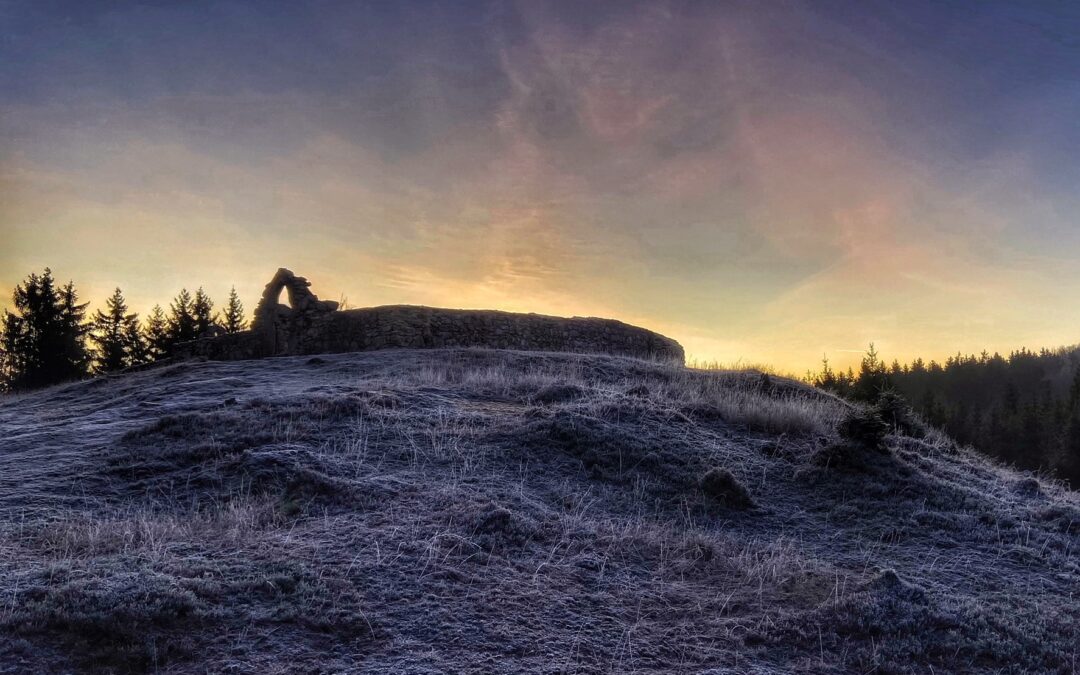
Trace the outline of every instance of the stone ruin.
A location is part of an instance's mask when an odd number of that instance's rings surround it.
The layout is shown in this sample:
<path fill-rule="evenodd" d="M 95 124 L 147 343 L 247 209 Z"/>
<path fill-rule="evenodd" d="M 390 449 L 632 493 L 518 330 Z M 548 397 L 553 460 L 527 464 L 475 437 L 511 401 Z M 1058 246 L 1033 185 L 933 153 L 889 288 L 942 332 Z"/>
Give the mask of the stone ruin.
<path fill-rule="evenodd" d="M 339 302 L 320 300 L 309 290 L 311 284 L 307 279 L 295 275 L 287 268 L 279 268 L 272 280 L 268 283 L 256 308 L 251 330 L 252 337 L 262 343 L 263 350 L 269 354 L 282 354 L 299 353 L 301 338 L 322 318 L 338 309 Z M 287 293 L 288 306 L 281 304 L 279 299 L 283 290 Z"/>
<path fill-rule="evenodd" d="M 250 330 L 234 334 L 205 337 L 178 346 L 173 356 L 180 358 L 199 356 L 222 360 L 361 351 L 397 348 L 483 347 L 487 348 L 611 354 L 683 364 L 684 349 L 674 340 L 651 331 L 610 319 L 573 317 L 569 318 L 488 310 L 464 310 L 402 305 L 340 310 L 337 302 L 320 300 L 309 290 L 310 282 L 281 267 L 264 290 Z M 288 306 L 278 302 L 283 290 L 287 294 Z"/>

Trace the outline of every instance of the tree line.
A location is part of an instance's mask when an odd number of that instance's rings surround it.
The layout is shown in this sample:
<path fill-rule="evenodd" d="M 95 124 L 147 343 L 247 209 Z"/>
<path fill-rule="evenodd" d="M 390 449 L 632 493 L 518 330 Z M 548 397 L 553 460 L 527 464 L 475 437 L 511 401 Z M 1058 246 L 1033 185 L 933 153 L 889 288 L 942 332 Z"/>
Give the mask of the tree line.
<path fill-rule="evenodd" d="M 193 295 L 185 287 L 172 301 L 167 312 L 156 304 L 144 320 L 130 311 L 121 289 L 116 288 L 103 307 L 87 317 L 88 303 L 81 302 L 72 281 L 59 285 L 48 267 L 42 274 L 32 273 L 13 290 L 13 312 L 5 309 L 0 333 L 0 390 L 15 391 L 37 388 L 102 373 L 113 372 L 167 358 L 174 346 L 213 332 L 236 333 L 247 328 L 243 305 L 233 287 L 222 312 L 215 314 L 213 302 L 200 286 Z"/>
<path fill-rule="evenodd" d="M 807 374 L 810 383 L 854 401 L 872 403 L 887 395 L 901 395 L 925 422 L 939 428 L 956 440 L 1023 469 L 1047 471 L 1080 487 L 1080 346 L 1034 352 L 1023 348 L 1004 356 L 983 351 L 979 356 L 957 354 L 941 363 L 918 358 L 905 365 L 895 360 L 887 366 L 872 344 L 862 359 L 859 370 L 834 371 L 825 358 L 821 372 Z"/>

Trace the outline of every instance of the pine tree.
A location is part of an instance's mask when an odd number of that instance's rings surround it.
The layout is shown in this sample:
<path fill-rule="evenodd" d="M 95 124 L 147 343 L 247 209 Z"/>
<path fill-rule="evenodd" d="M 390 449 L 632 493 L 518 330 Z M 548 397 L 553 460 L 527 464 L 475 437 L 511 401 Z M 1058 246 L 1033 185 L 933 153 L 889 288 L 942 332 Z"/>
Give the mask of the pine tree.
<path fill-rule="evenodd" d="M 85 318 L 88 303 L 78 303 L 78 296 L 73 284 L 70 280 L 60 291 L 61 306 L 60 319 L 60 338 L 62 358 L 57 362 L 59 375 L 58 382 L 85 377 L 88 373 L 92 359 L 86 344 L 86 339 L 91 329 L 91 325 Z"/>
<path fill-rule="evenodd" d="M 231 287 L 226 308 L 223 316 L 224 324 L 224 330 L 228 333 L 237 333 L 245 330 L 246 326 L 243 306 L 236 292 L 235 287 Z"/>
<path fill-rule="evenodd" d="M 213 303 L 202 287 L 197 289 L 192 305 L 192 310 L 195 326 L 195 336 L 198 337 L 206 333 L 211 327 L 215 325 L 215 318 L 213 314 Z"/>
<path fill-rule="evenodd" d="M 813 383 L 816 387 L 830 391 L 835 391 L 837 384 L 837 378 L 830 365 L 827 355 L 823 355 L 822 360 L 822 369 L 820 373 L 815 379 Z"/>
<path fill-rule="evenodd" d="M 167 325 L 168 340 L 167 349 L 179 343 L 194 340 L 198 335 L 193 308 L 193 302 L 190 294 L 186 288 L 181 290 L 170 306 L 170 314 Z"/>
<path fill-rule="evenodd" d="M 12 330 L 17 332 L 11 339 L 22 363 L 21 368 L 12 377 L 10 388 L 30 388 L 47 384 L 57 380 L 48 363 L 51 354 L 55 359 L 61 352 L 60 323 L 60 300 L 50 268 L 46 268 L 41 278 L 32 273 L 23 285 L 16 287 L 13 294 L 13 300 L 20 317 L 10 322 Z"/>
<path fill-rule="evenodd" d="M 129 326 L 134 323 L 137 327 L 137 318 L 135 314 L 130 314 L 121 290 L 118 286 L 112 295 L 106 302 L 106 311 L 98 310 L 93 319 L 93 331 L 90 339 L 96 345 L 95 368 L 96 372 L 110 372 L 119 370 L 131 365 L 131 357 L 129 347 Z"/>
<path fill-rule="evenodd" d="M 85 376 L 89 363 L 89 355 L 85 343 L 88 326 L 85 321 L 86 304 L 80 304 L 73 283 L 57 288 L 50 269 L 46 268 L 43 275 L 32 274 L 13 290 L 13 300 L 17 314 L 5 311 L 3 323 L 3 335 L 0 341 L 0 374 L 3 388 L 20 389 L 44 386 Z"/>
<path fill-rule="evenodd" d="M 0 336 L 0 390 L 8 390 L 17 388 L 19 381 L 27 369 L 28 360 L 27 355 L 24 322 L 20 316 L 5 311 L 3 319 L 2 332 Z"/>
<path fill-rule="evenodd" d="M 126 317 L 123 334 L 124 344 L 127 356 L 127 361 L 129 366 L 143 365 L 151 361 L 148 344 L 143 335 L 137 315 L 132 314 Z"/>
<path fill-rule="evenodd" d="M 171 344 L 170 328 L 169 323 L 160 305 L 155 305 L 149 315 L 142 337 L 146 347 L 147 359 L 151 361 L 156 361 L 167 357 Z"/>
<path fill-rule="evenodd" d="M 874 343 L 870 343 L 869 348 L 862 360 L 859 372 L 852 395 L 858 400 L 870 402 L 875 401 L 880 393 L 888 388 L 888 373 L 885 365 L 880 359 Z"/>

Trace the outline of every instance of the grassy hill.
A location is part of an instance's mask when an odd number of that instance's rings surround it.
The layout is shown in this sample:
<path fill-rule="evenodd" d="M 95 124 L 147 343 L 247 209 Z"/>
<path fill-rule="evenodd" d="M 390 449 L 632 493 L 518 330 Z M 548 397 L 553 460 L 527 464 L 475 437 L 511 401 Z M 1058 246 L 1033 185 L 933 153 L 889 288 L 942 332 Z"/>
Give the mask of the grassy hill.
<path fill-rule="evenodd" d="M 1080 498 L 1054 484 L 1005 470 L 935 434 L 923 439 L 890 436 L 887 451 L 840 450 L 836 427 L 849 404 L 795 382 L 748 373 L 696 371 L 615 357 L 471 350 L 377 352 L 239 362 L 189 362 L 0 400 L 0 672 L 98 671 L 205 672 L 822 672 L 1075 672 L 1080 663 Z"/>

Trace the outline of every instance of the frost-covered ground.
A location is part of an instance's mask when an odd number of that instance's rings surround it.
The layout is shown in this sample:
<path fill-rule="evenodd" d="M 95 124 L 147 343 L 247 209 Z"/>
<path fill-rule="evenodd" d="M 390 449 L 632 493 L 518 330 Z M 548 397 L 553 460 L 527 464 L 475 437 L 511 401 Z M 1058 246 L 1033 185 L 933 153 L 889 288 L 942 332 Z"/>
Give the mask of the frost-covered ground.
<path fill-rule="evenodd" d="M 861 453 L 840 464 L 824 462 L 846 404 L 794 383 L 750 373 L 700 372 L 612 357 L 448 350 L 379 352 L 227 363 L 192 362 L 0 399 L 0 672 L 308 672 L 1075 672 L 1080 665 L 1080 500 L 1058 487 L 999 468 L 932 435 L 931 440 L 891 437 L 889 453 Z"/>

